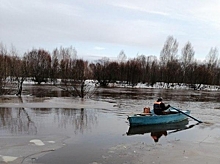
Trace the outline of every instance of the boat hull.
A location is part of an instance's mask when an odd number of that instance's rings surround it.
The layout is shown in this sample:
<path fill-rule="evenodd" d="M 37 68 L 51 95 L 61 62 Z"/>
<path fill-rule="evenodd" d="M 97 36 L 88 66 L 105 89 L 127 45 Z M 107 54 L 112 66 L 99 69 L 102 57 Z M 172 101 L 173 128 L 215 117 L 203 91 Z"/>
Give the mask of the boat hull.
<path fill-rule="evenodd" d="M 189 122 L 186 118 L 185 120 L 178 122 L 165 124 L 155 125 L 150 125 L 134 126 L 130 126 L 128 131 L 127 134 L 128 136 L 133 135 L 142 135 L 146 133 L 165 131 L 172 130 L 182 130 L 187 129 L 187 128 L 186 124 L 187 126 Z"/>
<path fill-rule="evenodd" d="M 130 125 L 131 126 L 148 125 L 165 124 L 179 122 L 187 119 L 188 117 L 186 116 L 189 115 L 190 113 L 190 111 L 188 110 L 184 110 L 186 111 L 183 111 L 185 114 L 179 112 L 174 114 L 158 115 L 153 114 L 151 115 L 139 115 L 129 116 L 128 118 Z"/>

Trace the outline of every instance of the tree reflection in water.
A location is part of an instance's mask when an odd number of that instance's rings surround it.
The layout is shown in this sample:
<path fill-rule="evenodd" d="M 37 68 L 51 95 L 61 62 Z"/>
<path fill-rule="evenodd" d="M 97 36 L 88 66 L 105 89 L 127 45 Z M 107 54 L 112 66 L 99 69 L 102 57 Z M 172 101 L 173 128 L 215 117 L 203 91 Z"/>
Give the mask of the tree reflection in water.
<path fill-rule="evenodd" d="M 0 113 L 0 127 L 4 130 L 9 130 L 10 133 L 15 134 L 37 134 L 37 127 L 36 127 L 34 122 L 31 119 L 28 113 L 25 109 L 26 108 L 1 108 Z M 21 97 L 18 97 L 19 100 L 22 104 L 23 102 L 23 101 Z"/>
<path fill-rule="evenodd" d="M 1 130 L 5 131 L 5 133 L 18 134 L 32 134 L 34 135 L 38 133 L 39 125 L 45 129 L 50 131 L 49 126 L 55 129 L 59 128 L 64 129 L 69 129 L 76 134 L 79 133 L 83 133 L 88 130 L 90 130 L 98 123 L 96 110 L 92 109 L 85 109 L 81 108 L 81 109 L 58 108 L 26 108 L 28 109 L 22 108 L 0 108 L 0 124 Z M 19 98 L 20 103 L 23 103 L 22 97 Z"/>
<path fill-rule="evenodd" d="M 98 123 L 97 116 L 96 112 L 94 110 L 90 109 L 87 110 L 83 108 L 79 109 L 69 109 L 63 108 L 65 109 L 56 109 L 56 113 L 54 116 L 54 122 L 58 123 L 58 127 L 63 128 L 67 128 L 68 124 L 69 125 L 73 126 L 71 128 L 74 132 L 75 134 L 80 133 L 84 133 L 84 131 L 91 130 L 93 126 L 97 124 Z"/>
<path fill-rule="evenodd" d="M 15 134 L 37 134 L 37 127 L 36 127 L 34 122 L 32 121 L 27 112 L 24 108 L 15 108 L 17 109 L 9 108 L 1 108 L 0 113 L 0 127 L 4 130 L 9 130 L 10 133 Z M 13 113 L 12 111 L 13 109 Z"/>

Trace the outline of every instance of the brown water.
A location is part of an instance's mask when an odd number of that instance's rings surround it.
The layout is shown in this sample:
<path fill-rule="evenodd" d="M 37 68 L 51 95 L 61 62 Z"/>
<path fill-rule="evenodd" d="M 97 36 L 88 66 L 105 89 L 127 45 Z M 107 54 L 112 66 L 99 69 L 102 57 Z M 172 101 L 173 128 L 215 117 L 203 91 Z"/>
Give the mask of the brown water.
<path fill-rule="evenodd" d="M 6 103 L 5 107 L 0 108 L 0 138 L 16 136 L 21 137 L 32 136 L 36 138 L 44 136 L 61 136 L 68 139 L 64 140 L 65 146 L 42 157 L 34 161 L 36 163 L 45 163 L 49 164 L 68 163 L 84 164 L 89 163 L 132 163 L 134 151 L 125 145 L 129 144 L 143 143 L 143 145 L 150 146 L 155 144 L 162 144 L 178 140 L 184 140 L 188 142 L 202 142 L 211 136 L 215 138 L 220 138 L 220 123 L 219 119 L 220 115 L 220 93 L 215 91 L 172 90 L 150 89 L 130 89 L 126 88 L 104 89 L 99 89 L 98 92 L 89 99 L 83 101 L 67 97 L 67 94 L 56 90 L 49 86 L 46 87 L 33 86 L 26 87 L 24 93 L 27 94 L 20 99 L 14 96 L 5 96 L 1 98 L 0 103 Z M 146 127 L 135 129 L 130 129 L 127 119 L 127 115 L 134 113 L 142 112 L 143 107 L 147 106 L 151 107 L 156 98 L 162 96 L 164 101 L 177 108 L 191 110 L 191 115 L 196 118 L 206 123 L 197 125 L 195 120 L 189 119 L 189 122 L 175 126 L 164 127 L 158 131 L 157 135 L 161 135 L 158 142 L 155 143 L 151 135 L 152 129 L 146 130 Z M 26 104 L 26 107 L 15 106 L 21 103 Z M 132 130 L 132 134 L 127 133 Z"/>

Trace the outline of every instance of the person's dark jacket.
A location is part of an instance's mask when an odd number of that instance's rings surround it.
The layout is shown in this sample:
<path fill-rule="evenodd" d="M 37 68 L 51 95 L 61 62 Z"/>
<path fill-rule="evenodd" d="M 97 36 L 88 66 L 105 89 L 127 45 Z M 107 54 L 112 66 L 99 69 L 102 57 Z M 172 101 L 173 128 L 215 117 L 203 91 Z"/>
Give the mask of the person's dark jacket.
<path fill-rule="evenodd" d="M 160 115 L 164 114 L 163 111 L 168 109 L 170 106 L 168 105 L 169 106 L 165 106 L 165 104 L 163 102 L 159 101 L 160 102 L 156 101 L 154 104 L 154 113 L 158 115 Z"/>

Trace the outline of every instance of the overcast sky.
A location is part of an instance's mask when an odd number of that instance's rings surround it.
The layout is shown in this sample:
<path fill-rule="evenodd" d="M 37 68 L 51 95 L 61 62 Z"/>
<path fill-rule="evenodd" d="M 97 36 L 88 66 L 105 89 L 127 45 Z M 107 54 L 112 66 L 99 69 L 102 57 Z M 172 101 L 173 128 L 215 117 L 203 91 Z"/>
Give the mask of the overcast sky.
<path fill-rule="evenodd" d="M 134 58 L 139 54 L 159 56 L 165 42 L 168 36 L 173 36 L 179 43 L 179 49 L 178 54 L 181 55 L 181 50 L 186 43 L 190 41 L 195 51 L 195 59 L 204 59 L 212 47 L 220 47 L 220 0 L 123 0 L 1 0 L 0 7 L 0 42 L 7 46 L 9 50 L 12 43 L 21 55 L 25 52 L 34 48 L 43 48 L 50 51 L 61 46 L 66 47 L 73 46 L 77 51 L 78 58 L 89 59 L 99 59 L 103 57 L 108 57 L 115 60 L 122 49 L 129 58 Z"/>

